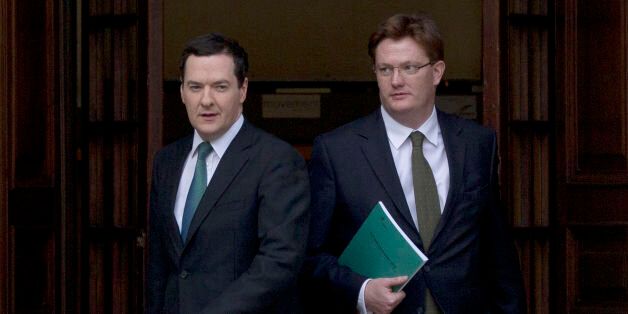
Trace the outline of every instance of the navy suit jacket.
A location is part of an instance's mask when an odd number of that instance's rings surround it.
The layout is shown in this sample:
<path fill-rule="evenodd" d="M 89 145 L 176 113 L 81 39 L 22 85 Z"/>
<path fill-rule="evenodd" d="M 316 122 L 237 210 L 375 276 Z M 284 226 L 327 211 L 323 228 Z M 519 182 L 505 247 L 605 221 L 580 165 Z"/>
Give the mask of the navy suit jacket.
<path fill-rule="evenodd" d="M 407 235 L 428 256 L 429 261 L 404 289 L 407 296 L 396 309 L 396 313 L 422 313 L 427 285 L 444 313 L 474 313 L 499 312 L 516 313 L 525 310 L 522 280 L 515 248 L 508 231 L 504 213 L 498 204 L 497 154 L 495 133 L 471 121 L 437 111 L 438 120 L 443 137 L 450 173 L 450 186 L 444 210 L 428 251 L 424 249 L 420 236 L 413 222 L 395 167 L 380 110 L 319 137 L 315 141 L 309 169 L 312 194 L 312 218 L 307 257 L 303 273 L 303 293 L 308 311 L 331 313 L 354 313 L 360 288 L 366 278 L 337 263 L 337 259 L 376 203 L 381 200 Z"/>
<path fill-rule="evenodd" d="M 153 169 L 150 203 L 149 254 L 147 277 L 147 313 L 294 313 L 300 311 L 295 287 L 300 267 L 304 258 L 309 222 L 309 185 L 305 163 L 300 155 L 288 144 L 254 127 L 246 121 L 222 157 L 192 220 L 186 241 L 182 240 L 174 215 L 175 199 L 185 160 L 192 147 L 192 135 L 162 149 L 156 154 Z"/>

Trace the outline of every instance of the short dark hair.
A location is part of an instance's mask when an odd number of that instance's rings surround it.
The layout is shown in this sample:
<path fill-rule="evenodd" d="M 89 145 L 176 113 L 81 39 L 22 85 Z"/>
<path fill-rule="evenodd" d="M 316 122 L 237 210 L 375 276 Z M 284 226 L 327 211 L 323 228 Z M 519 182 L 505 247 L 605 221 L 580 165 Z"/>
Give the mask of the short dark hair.
<path fill-rule="evenodd" d="M 218 33 L 211 33 L 197 37 L 189 41 L 184 49 L 180 58 L 179 67 L 181 81 L 183 81 L 185 74 L 185 67 L 187 59 L 190 55 L 199 56 L 209 56 L 219 54 L 227 54 L 232 56 L 235 64 L 234 73 L 238 81 L 239 88 L 241 87 L 247 75 L 249 65 L 248 62 L 248 55 L 242 46 L 241 47 L 237 41 Z"/>
<path fill-rule="evenodd" d="M 396 40 L 406 37 L 410 37 L 416 41 L 425 51 L 430 61 L 435 61 L 444 60 L 444 44 L 442 38 L 435 21 L 427 14 L 422 12 L 414 14 L 397 14 L 392 16 L 381 23 L 378 28 L 370 37 L 368 45 L 368 52 L 374 64 L 375 60 L 375 51 L 380 42 L 388 38 Z"/>

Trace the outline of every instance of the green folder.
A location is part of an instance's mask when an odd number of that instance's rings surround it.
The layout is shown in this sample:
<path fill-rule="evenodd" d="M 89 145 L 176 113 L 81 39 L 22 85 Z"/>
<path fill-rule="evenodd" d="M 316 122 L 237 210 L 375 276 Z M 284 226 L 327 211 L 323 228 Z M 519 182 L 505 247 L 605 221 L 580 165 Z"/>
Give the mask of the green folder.
<path fill-rule="evenodd" d="M 380 200 L 375 206 L 339 258 L 338 263 L 348 267 L 360 275 L 370 278 L 380 278 L 385 277 L 408 276 L 408 280 L 402 285 L 394 288 L 395 292 L 401 290 L 426 262 L 428 259 L 414 244 L 398 225 Z"/>

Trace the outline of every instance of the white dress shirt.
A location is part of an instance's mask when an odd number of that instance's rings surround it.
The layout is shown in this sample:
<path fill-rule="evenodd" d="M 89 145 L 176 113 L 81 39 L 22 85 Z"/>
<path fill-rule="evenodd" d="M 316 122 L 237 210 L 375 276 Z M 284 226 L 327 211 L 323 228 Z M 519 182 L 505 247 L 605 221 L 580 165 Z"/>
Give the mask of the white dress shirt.
<path fill-rule="evenodd" d="M 188 192 L 194 175 L 197 159 L 197 148 L 204 141 L 195 129 L 192 144 L 192 148 L 187 157 L 185 163 L 178 187 L 175 203 L 174 214 L 180 230 L 181 228 L 183 213 Z M 218 165 L 222 157 L 232 141 L 235 137 L 243 125 L 244 119 L 241 114 L 234 124 L 221 136 L 216 139 L 210 141 L 213 150 L 207 157 L 206 161 L 207 175 L 207 184 L 209 184 Z"/>
<path fill-rule="evenodd" d="M 401 124 L 392 118 L 382 106 L 380 109 L 385 126 L 390 148 L 399 179 L 415 226 L 418 230 L 418 224 L 412 174 L 412 163 L 411 159 L 412 151 L 412 143 L 409 137 L 412 132 L 419 131 L 424 134 L 425 138 L 423 142 L 423 153 L 432 170 L 436 184 L 441 212 L 443 212 L 450 184 L 449 167 L 440 126 L 439 126 L 435 106 L 429 118 L 416 130 L 407 127 Z M 358 307 L 360 313 L 367 313 L 364 298 L 364 291 L 369 279 L 363 283 L 359 294 Z"/>

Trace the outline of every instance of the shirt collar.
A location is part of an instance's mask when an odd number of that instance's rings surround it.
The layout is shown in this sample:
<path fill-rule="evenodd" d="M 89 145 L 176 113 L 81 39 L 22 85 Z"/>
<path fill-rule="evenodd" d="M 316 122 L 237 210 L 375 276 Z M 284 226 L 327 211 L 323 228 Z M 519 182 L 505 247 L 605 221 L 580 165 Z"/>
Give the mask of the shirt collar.
<path fill-rule="evenodd" d="M 424 134 L 426 140 L 435 146 L 439 146 L 438 135 L 440 130 L 437 117 L 435 105 L 429 118 L 416 130 L 407 127 L 398 122 L 390 116 L 382 105 L 380 108 L 388 137 L 393 146 L 397 149 L 407 140 L 411 132 L 415 131 L 419 131 Z"/>
<path fill-rule="evenodd" d="M 217 138 L 209 141 L 214 151 L 220 159 L 223 156 L 230 144 L 240 130 L 243 124 L 244 120 L 243 115 L 240 114 L 238 118 L 224 134 Z M 193 154 L 195 154 L 198 146 L 204 141 L 195 129 L 193 138 L 192 149 Z"/>

